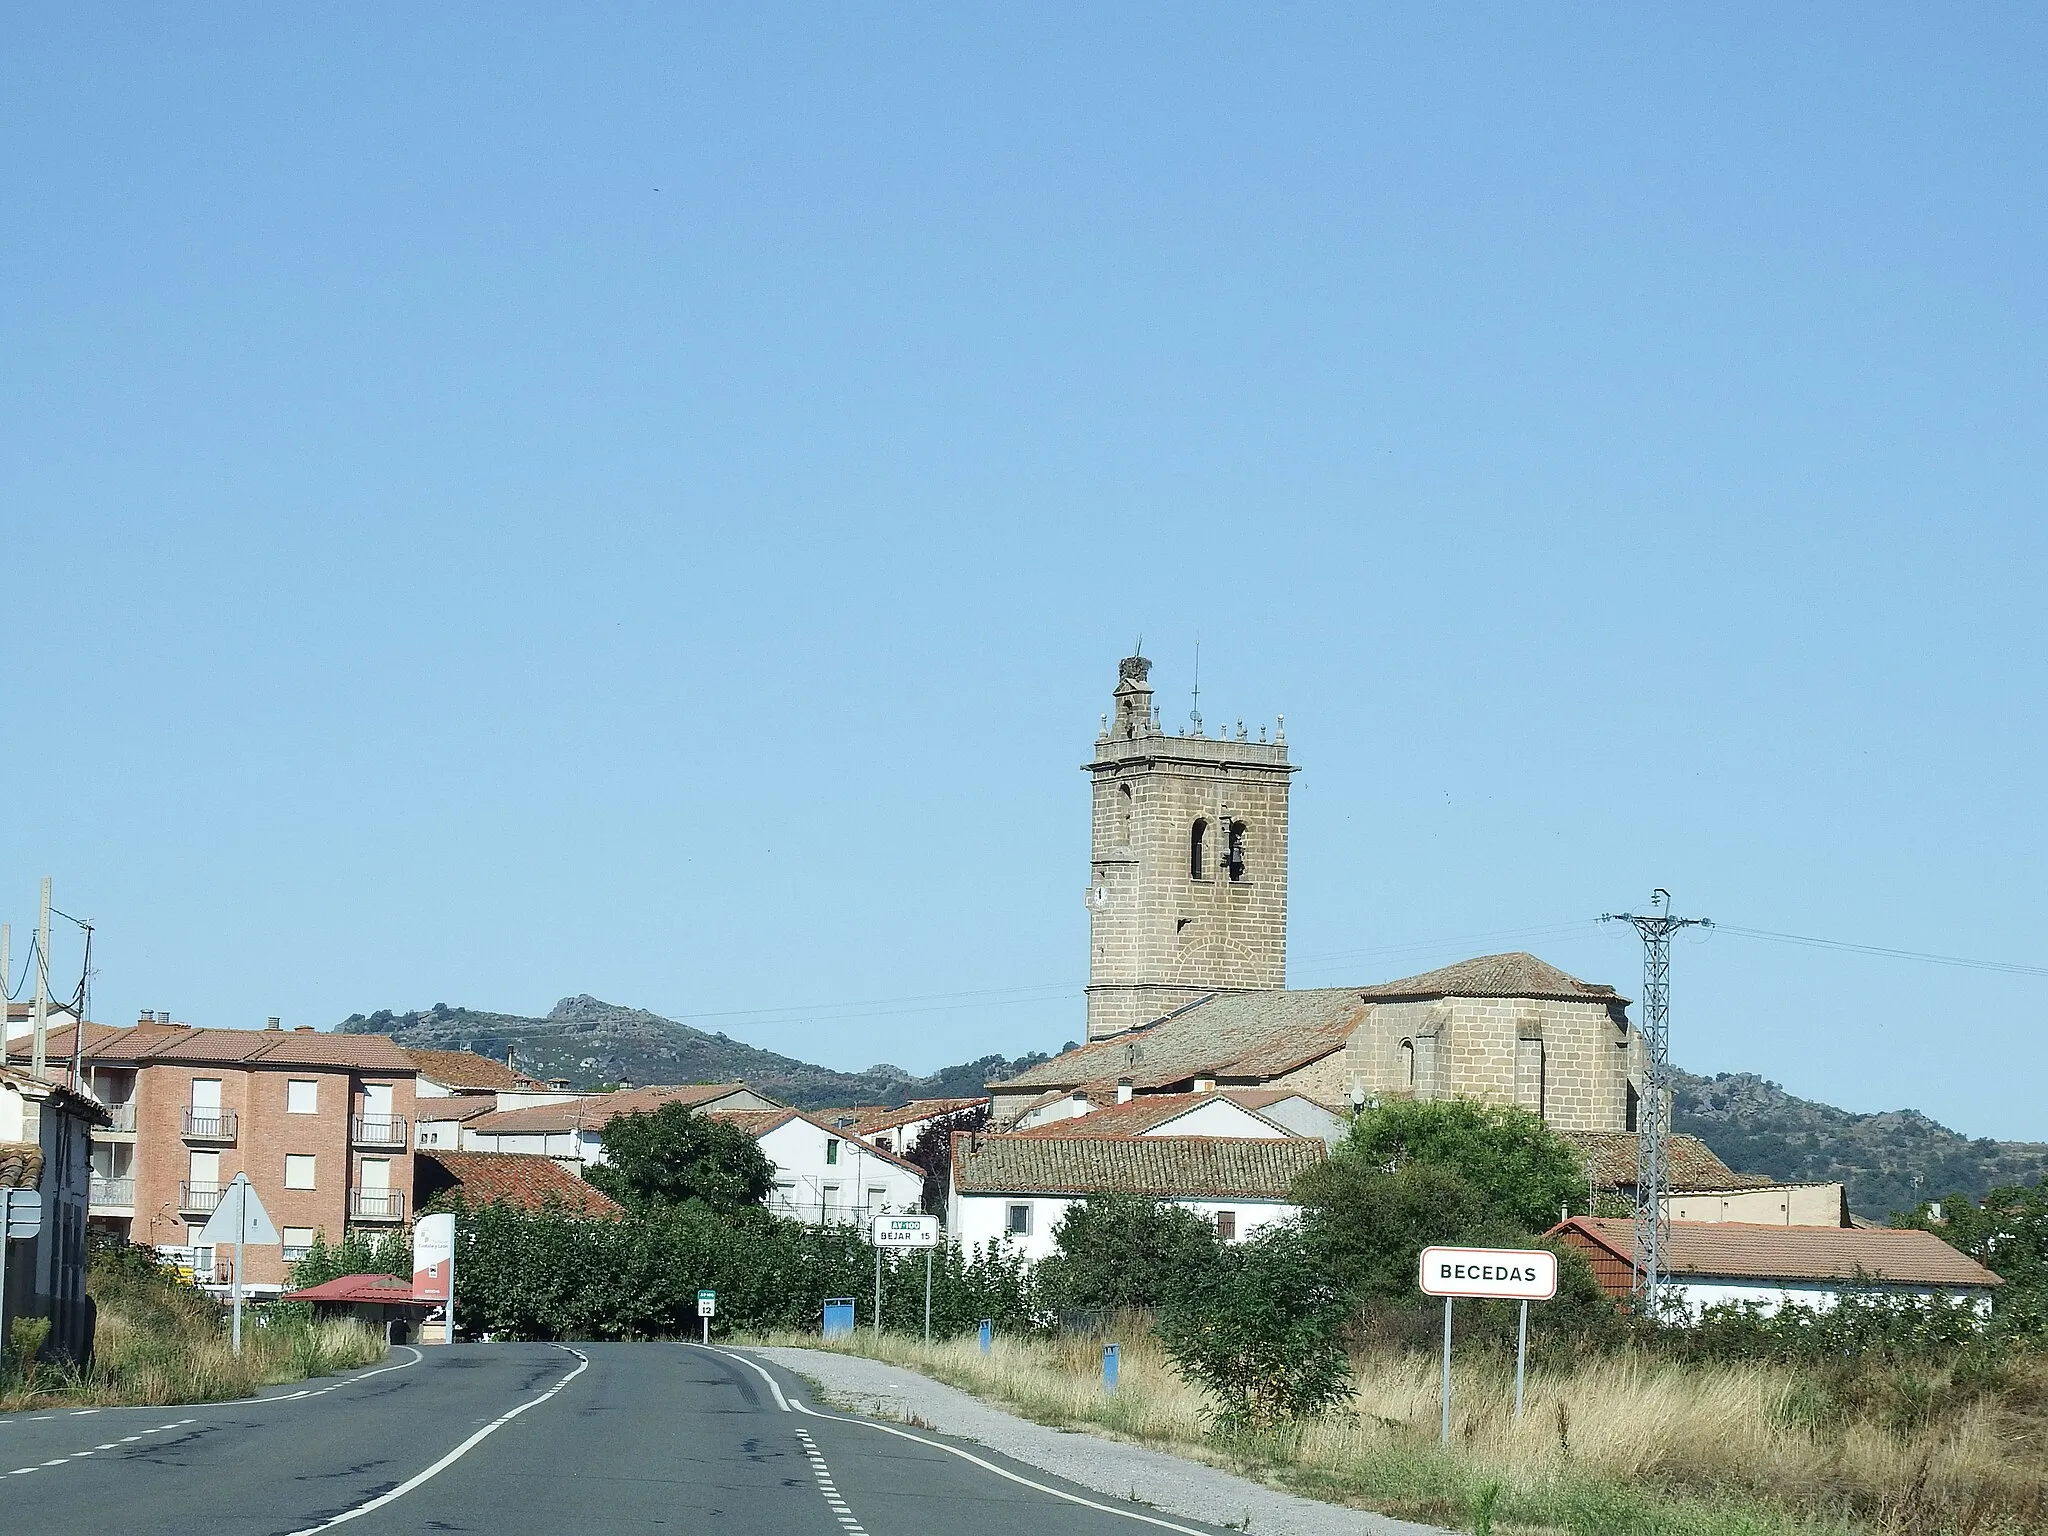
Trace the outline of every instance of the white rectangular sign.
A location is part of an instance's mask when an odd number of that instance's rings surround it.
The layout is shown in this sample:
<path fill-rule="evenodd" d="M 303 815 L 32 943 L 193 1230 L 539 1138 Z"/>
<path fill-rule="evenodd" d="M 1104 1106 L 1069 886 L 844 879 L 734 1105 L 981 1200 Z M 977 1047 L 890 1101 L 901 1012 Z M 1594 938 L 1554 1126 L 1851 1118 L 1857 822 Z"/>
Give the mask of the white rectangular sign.
<path fill-rule="evenodd" d="M 873 1241 L 879 1247 L 916 1248 L 933 1248 L 938 1245 L 939 1223 L 937 1216 L 877 1216 L 873 1223 Z"/>
<path fill-rule="evenodd" d="M 701 1318 L 709 1318 L 716 1315 L 716 1291 L 708 1289 L 700 1289 L 697 1293 L 697 1315 Z"/>
<path fill-rule="evenodd" d="M 1547 1300 L 1555 1295 L 1557 1287 L 1557 1256 L 1548 1250 L 1499 1250 L 1451 1247 L 1429 1247 L 1421 1252 L 1420 1283 L 1424 1294 L 1443 1297 L 1524 1300 Z"/>
<path fill-rule="evenodd" d="M 454 1216 L 450 1212 L 419 1217 L 415 1222 L 413 1236 L 414 1271 L 413 1280 L 413 1300 L 445 1302 L 451 1300 L 453 1283 Z"/>

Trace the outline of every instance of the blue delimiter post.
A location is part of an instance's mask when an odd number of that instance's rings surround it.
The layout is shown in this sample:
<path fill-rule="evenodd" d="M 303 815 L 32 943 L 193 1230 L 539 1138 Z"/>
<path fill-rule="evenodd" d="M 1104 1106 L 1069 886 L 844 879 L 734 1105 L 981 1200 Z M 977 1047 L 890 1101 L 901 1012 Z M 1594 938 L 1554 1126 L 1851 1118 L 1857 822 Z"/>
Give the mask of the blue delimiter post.
<path fill-rule="evenodd" d="M 1106 1392 L 1113 1392 L 1117 1390 L 1120 1346 L 1114 1343 L 1104 1345 L 1103 1364 L 1103 1374 L 1104 1388 Z"/>
<path fill-rule="evenodd" d="M 979 1329 L 979 1348 L 982 1353 L 987 1354 L 991 1352 L 992 1344 L 993 1322 L 989 1319 L 985 1319 L 980 1322 Z"/>

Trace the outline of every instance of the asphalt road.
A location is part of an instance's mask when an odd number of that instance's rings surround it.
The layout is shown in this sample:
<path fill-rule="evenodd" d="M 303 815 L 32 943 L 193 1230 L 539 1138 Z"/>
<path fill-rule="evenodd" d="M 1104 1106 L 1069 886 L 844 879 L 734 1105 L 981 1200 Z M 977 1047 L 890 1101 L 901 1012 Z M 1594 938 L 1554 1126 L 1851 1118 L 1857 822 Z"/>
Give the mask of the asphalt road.
<path fill-rule="evenodd" d="M 965 1442 L 818 1409 L 795 1377 L 735 1353 L 676 1344 L 554 1346 L 505 1344 L 395 1351 L 385 1365 L 235 1404 L 23 1414 L 0 1418 L 0 1525 L 11 1535 L 303 1536 L 333 1527 L 353 1536 L 477 1531 L 502 1536 L 716 1528 L 750 1536 L 989 1536 L 1016 1530 L 1059 1536 L 1141 1536 L 1212 1529 L 1094 1494 Z"/>

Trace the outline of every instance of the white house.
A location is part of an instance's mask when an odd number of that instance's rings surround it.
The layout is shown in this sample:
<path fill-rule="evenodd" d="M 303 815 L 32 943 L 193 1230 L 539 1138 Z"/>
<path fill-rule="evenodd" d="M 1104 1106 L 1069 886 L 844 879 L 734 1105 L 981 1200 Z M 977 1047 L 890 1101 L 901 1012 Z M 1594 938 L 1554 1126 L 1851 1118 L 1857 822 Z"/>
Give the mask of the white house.
<path fill-rule="evenodd" d="M 816 1118 L 835 1129 L 847 1130 L 882 1151 L 900 1155 L 912 1150 L 921 1136 L 942 1119 L 991 1105 L 990 1097 L 948 1098 L 914 1099 L 901 1106 L 865 1106 L 842 1110 L 816 1111 Z"/>
<path fill-rule="evenodd" d="M 1718 1303 L 1750 1303 L 1772 1313 L 1791 1303 L 1826 1311 L 1848 1290 L 1968 1302 L 1986 1314 L 2000 1277 L 1925 1230 L 1672 1221 L 1666 1255 L 1672 1292 L 1690 1316 Z M 1631 1291 L 1634 1224 L 1626 1219 L 1575 1217 L 1556 1225 L 1549 1233 L 1584 1252 L 1602 1288 L 1616 1297 Z"/>
<path fill-rule="evenodd" d="M 740 1083 L 648 1087 L 568 1098 L 559 1102 L 499 1110 L 462 1121 L 460 1150 L 535 1154 L 553 1158 L 568 1171 L 580 1174 L 587 1163 L 603 1163 L 602 1134 L 612 1119 L 624 1114 L 651 1111 L 673 1101 L 703 1111 L 718 1109 L 765 1110 L 782 1107 Z"/>
<path fill-rule="evenodd" d="M 923 1170 L 819 1118 L 793 1109 L 756 1110 L 720 1107 L 709 1110 L 710 1117 L 748 1131 L 776 1167 L 776 1181 L 766 1204 L 772 1213 L 813 1224 L 865 1223 L 875 1215 L 916 1213 L 922 1210 Z"/>
<path fill-rule="evenodd" d="M 956 1134 L 952 1146 L 948 1233 L 970 1249 L 1006 1243 L 1034 1261 L 1055 1251 L 1054 1231 L 1070 1206 L 1095 1194 L 1128 1194 L 1153 1198 L 1191 1209 L 1213 1223 L 1224 1240 L 1237 1241 L 1299 1212 L 1287 1195 L 1296 1177 L 1324 1160 L 1327 1149 L 1321 1139 L 1275 1134 L 1244 1138 L 1205 1135 L 1055 1135 L 1033 1134 Z"/>

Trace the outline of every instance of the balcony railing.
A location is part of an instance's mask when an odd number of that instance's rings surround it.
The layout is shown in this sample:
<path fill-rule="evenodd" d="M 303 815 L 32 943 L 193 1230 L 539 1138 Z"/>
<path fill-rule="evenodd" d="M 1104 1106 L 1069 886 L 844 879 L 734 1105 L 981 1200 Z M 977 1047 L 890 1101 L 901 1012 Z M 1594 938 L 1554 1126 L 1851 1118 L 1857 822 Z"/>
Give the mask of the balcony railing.
<path fill-rule="evenodd" d="M 90 1179 L 89 1204 L 94 1207 L 104 1206 L 130 1208 L 133 1204 L 135 1180 L 131 1177 L 112 1177 L 95 1174 Z"/>
<path fill-rule="evenodd" d="M 230 1109 L 188 1109 L 183 1114 L 183 1137 L 188 1140 L 232 1142 L 236 1139 L 236 1113 Z"/>
<path fill-rule="evenodd" d="M 394 1190 L 357 1189 L 351 1191 L 350 1201 L 351 1215 L 356 1219 L 368 1221 L 398 1221 L 403 1219 L 404 1197 L 402 1192 Z"/>
<path fill-rule="evenodd" d="M 352 1120 L 352 1137 L 357 1145 L 403 1147 L 407 1139 L 407 1119 L 400 1117 L 354 1116 Z"/>
<path fill-rule="evenodd" d="M 110 1124 L 105 1127 L 96 1127 L 95 1130 L 101 1134 L 113 1132 L 132 1133 L 136 1128 L 136 1106 L 134 1101 L 104 1106 L 110 1117 Z"/>
<path fill-rule="evenodd" d="M 184 1213 L 211 1214 L 217 1207 L 223 1191 L 217 1184 L 197 1184 L 181 1181 L 179 1210 Z"/>

